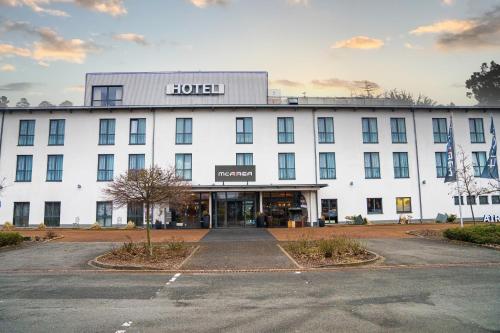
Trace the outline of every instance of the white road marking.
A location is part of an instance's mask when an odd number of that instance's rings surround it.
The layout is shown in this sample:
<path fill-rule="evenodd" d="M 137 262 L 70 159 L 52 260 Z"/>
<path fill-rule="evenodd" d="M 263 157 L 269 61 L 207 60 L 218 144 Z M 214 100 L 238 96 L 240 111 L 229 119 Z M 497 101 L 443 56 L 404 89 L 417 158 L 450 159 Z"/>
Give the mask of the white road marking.
<path fill-rule="evenodd" d="M 166 285 L 170 285 L 171 283 L 175 282 L 177 278 L 182 274 L 180 273 L 176 273 L 166 284 Z"/>
<path fill-rule="evenodd" d="M 132 323 L 132 321 L 129 321 L 124 323 L 123 322 L 122 327 L 130 327 Z"/>
<path fill-rule="evenodd" d="M 301 274 L 301 272 L 300 271 L 296 271 L 295 274 Z"/>
<path fill-rule="evenodd" d="M 118 330 L 114 333 L 126 333 L 126 330 Z"/>

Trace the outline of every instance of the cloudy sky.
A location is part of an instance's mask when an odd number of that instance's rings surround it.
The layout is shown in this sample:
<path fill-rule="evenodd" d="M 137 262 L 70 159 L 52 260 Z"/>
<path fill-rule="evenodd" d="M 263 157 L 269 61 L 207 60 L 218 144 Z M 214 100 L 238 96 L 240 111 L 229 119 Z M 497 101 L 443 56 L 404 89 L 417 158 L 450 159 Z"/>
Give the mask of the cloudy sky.
<path fill-rule="evenodd" d="M 268 70 L 272 88 L 280 89 L 283 95 L 336 96 L 350 96 L 358 92 L 364 81 L 374 82 L 381 91 L 396 88 L 427 95 L 444 104 L 472 105 L 475 101 L 465 97 L 464 81 L 484 62 L 500 61 L 500 0 L 0 0 L 0 95 L 8 96 L 12 106 L 22 97 L 27 97 L 33 106 L 44 100 L 57 104 L 67 99 L 78 105 L 83 103 L 83 87 L 85 72 L 120 71 L 228 70 Z"/>

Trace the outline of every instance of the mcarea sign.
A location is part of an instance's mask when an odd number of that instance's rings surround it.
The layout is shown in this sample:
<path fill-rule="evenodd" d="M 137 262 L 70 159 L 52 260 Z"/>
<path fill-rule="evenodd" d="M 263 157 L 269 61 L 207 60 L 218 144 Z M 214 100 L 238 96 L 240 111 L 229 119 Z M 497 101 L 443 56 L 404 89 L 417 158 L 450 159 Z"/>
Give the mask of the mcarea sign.
<path fill-rule="evenodd" d="M 225 90 L 224 84 L 168 84 L 166 88 L 166 94 L 169 95 L 220 95 L 224 94 Z"/>
<path fill-rule="evenodd" d="M 252 182 L 256 181 L 256 168 L 254 165 L 250 166 L 223 165 L 219 166 L 215 166 L 215 182 Z"/>

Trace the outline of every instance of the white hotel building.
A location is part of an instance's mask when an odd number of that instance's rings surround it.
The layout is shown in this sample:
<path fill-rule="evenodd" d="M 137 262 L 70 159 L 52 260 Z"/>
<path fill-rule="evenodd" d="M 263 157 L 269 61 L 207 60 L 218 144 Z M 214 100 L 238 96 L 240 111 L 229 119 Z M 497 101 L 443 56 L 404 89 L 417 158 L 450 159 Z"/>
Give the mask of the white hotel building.
<path fill-rule="evenodd" d="M 375 222 L 396 222 L 401 214 L 411 215 L 414 221 L 433 220 L 438 213 L 458 213 L 457 199 L 453 195 L 453 186 L 444 183 L 446 139 L 451 114 L 453 118 L 456 145 L 464 148 L 479 174 L 485 166 L 491 142 L 489 127 L 491 114 L 498 126 L 500 118 L 500 108 L 466 107 L 414 107 L 354 105 L 335 98 L 285 98 L 268 96 L 268 77 L 266 72 L 160 72 L 156 73 L 89 73 L 86 77 L 84 106 L 43 108 L 37 107 L 1 109 L 0 158 L 0 177 L 5 178 L 7 185 L 0 197 L 0 222 L 13 221 L 16 226 L 35 226 L 41 223 L 51 226 L 89 225 L 97 221 L 106 226 L 117 226 L 131 220 L 142 225 L 145 211 L 139 206 L 115 207 L 102 195 L 102 190 L 114 177 L 130 168 L 142 168 L 153 164 L 163 167 L 174 167 L 192 184 L 195 203 L 185 211 L 170 213 L 167 208 L 155 208 L 153 220 L 169 221 L 171 217 L 178 226 L 198 227 L 202 210 L 211 213 L 211 227 L 253 226 L 258 211 L 273 216 L 273 225 L 286 225 L 287 220 L 301 215 L 308 221 L 316 221 L 322 214 L 332 221 L 344 222 L 347 216 L 360 214 Z M 500 195 L 492 194 L 473 199 L 476 216 L 500 213 Z M 228 176 L 224 182 L 216 181 L 216 167 L 245 165 L 255 178 L 246 181 Z M 463 207 L 464 217 L 471 217 L 469 207 Z"/>

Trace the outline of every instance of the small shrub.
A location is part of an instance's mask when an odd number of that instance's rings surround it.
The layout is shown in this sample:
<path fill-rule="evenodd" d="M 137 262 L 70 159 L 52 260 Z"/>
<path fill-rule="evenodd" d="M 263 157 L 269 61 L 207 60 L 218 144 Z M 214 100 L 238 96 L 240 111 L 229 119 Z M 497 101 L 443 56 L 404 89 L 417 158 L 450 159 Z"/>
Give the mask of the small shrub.
<path fill-rule="evenodd" d="M 15 228 L 11 222 L 7 221 L 5 222 L 4 223 L 2 229 L 3 230 L 7 231 L 14 230 Z"/>
<path fill-rule="evenodd" d="M 101 225 L 97 222 L 96 222 L 90 226 L 89 229 L 92 230 L 98 230 L 102 229 Z"/>
<path fill-rule="evenodd" d="M 444 231 L 443 234 L 446 238 L 454 240 L 469 242 L 480 244 L 500 244 L 500 225 L 492 224 L 484 225 L 470 226 L 462 228 L 451 228 Z"/>
<path fill-rule="evenodd" d="M 16 232 L 0 232 L 0 247 L 13 245 L 17 245 L 23 242 L 23 237 L 20 233 Z"/>
<path fill-rule="evenodd" d="M 57 233 L 53 230 L 47 230 L 46 233 L 45 238 L 50 239 L 52 239 L 58 237 Z"/>
<path fill-rule="evenodd" d="M 125 229 L 130 230 L 135 229 L 136 227 L 135 223 L 132 221 L 128 221 L 127 226 L 126 224 Z"/>
<path fill-rule="evenodd" d="M 183 241 L 181 240 L 177 240 L 174 238 L 171 239 L 171 240 L 166 243 L 167 250 L 168 249 L 172 251 L 180 251 L 184 249 L 185 247 L 185 245 Z"/>
<path fill-rule="evenodd" d="M 44 223 L 40 223 L 37 227 L 38 230 L 46 230 L 47 227 L 46 226 Z"/>
<path fill-rule="evenodd" d="M 453 214 L 449 214 L 448 216 L 447 214 L 447 221 L 448 223 L 452 223 L 456 221 L 457 215 Z"/>

